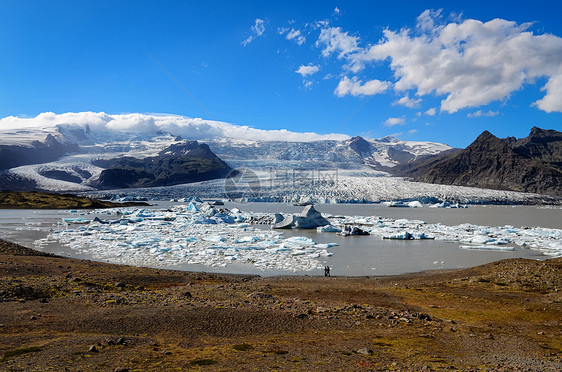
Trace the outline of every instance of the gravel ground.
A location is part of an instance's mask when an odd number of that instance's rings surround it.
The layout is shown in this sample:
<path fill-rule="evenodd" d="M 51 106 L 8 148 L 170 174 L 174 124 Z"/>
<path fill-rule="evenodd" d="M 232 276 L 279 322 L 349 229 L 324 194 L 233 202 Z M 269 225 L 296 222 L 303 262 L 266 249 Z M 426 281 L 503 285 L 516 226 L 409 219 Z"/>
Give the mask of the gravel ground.
<path fill-rule="evenodd" d="M 171 271 L 115 265 L 57 257 L 0 240 L 0 371 L 143 371 L 150 370 L 269 371 L 314 371 L 441 370 L 562 371 L 562 259 L 535 261 L 518 259 L 501 261 L 470 269 L 432 272 L 389 277 L 267 277 Z"/>

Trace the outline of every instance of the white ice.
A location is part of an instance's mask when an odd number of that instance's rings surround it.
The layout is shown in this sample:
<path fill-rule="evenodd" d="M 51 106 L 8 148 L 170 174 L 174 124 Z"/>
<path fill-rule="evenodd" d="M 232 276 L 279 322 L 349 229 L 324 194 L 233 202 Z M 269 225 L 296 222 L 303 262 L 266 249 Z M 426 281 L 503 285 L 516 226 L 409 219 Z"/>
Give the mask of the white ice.
<path fill-rule="evenodd" d="M 58 229 L 35 243 L 40 246 L 52 242 L 60 243 L 80 253 L 89 255 L 95 259 L 140 266 L 194 264 L 222 267 L 235 262 L 251 265 L 259 269 L 300 272 L 321 269 L 332 254 L 338 254 L 338 249 L 331 251 L 338 244 L 332 243 L 317 244 L 311 237 L 295 236 L 286 238 L 280 230 L 267 230 L 258 228 L 246 222 L 269 216 L 271 214 L 222 210 L 197 201 L 191 201 L 188 205 L 179 204 L 170 210 L 135 208 L 124 208 L 89 212 L 75 211 L 74 217 L 61 219 Z M 417 220 L 383 218 L 375 216 L 325 216 L 331 225 L 317 231 L 326 233 L 339 231 L 345 225 L 356 225 L 378 238 L 405 239 L 431 239 L 458 243 L 462 249 L 511 250 L 516 246 L 539 251 L 545 255 L 555 257 L 562 256 L 562 230 L 538 227 L 530 228 L 507 226 L 492 227 L 469 224 L 449 226 L 438 223 L 432 224 Z M 90 218 L 91 214 L 107 216 L 102 218 Z M 210 210 L 214 210 L 214 216 L 206 216 Z"/>

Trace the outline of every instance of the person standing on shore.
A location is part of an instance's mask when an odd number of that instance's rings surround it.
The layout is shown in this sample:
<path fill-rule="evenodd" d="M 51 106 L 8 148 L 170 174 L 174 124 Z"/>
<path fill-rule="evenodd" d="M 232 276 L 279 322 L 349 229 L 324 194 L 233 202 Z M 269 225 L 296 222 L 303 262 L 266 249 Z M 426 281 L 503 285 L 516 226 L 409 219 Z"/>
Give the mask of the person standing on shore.
<path fill-rule="evenodd" d="M 330 268 L 329 266 L 325 266 L 324 271 L 325 277 L 329 277 L 331 276 L 330 273 Z"/>

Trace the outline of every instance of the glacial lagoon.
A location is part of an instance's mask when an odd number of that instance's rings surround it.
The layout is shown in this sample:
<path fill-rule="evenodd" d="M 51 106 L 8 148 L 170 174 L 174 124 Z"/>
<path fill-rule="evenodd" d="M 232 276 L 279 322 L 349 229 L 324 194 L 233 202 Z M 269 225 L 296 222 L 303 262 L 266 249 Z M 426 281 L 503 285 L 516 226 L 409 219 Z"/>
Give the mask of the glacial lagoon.
<path fill-rule="evenodd" d="M 250 222 L 278 213 L 299 214 L 304 207 L 280 203 L 230 203 L 215 207 L 215 212 L 204 211 L 204 203 L 192 203 L 198 211 L 190 210 L 190 203 L 153 201 L 153 207 L 87 211 L 21 210 L 0 210 L 0 238 L 43 251 L 71 257 L 134 265 L 209 272 L 258 274 L 263 276 L 280 275 L 323 275 L 323 266 L 330 265 L 333 275 L 363 276 L 378 275 L 392 275 L 429 270 L 464 268 L 504 259 L 518 257 L 541 260 L 562 255 L 562 208 L 554 206 L 516 206 L 472 205 L 467 208 L 398 208 L 377 204 L 319 204 L 314 207 L 335 225 L 343 223 L 361 225 L 373 235 L 344 237 L 333 233 L 299 229 L 271 230 L 269 225 L 255 225 Z M 423 233 L 433 239 L 397 240 L 383 239 L 406 231 Z M 220 213 L 220 207 L 236 212 Z"/>

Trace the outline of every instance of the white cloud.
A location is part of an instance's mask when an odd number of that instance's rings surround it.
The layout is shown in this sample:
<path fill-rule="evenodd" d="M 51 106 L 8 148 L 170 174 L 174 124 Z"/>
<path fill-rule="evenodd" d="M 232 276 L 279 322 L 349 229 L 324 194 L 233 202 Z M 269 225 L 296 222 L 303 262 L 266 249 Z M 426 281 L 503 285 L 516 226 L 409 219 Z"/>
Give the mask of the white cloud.
<path fill-rule="evenodd" d="M 70 124 L 84 128 L 88 125 L 93 134 L 102 141 L 117 137 L 121 138 L 129 134 L 133 135 L 148 134 L 153 135 L 160 131 L 168 132 L 175 136 L 179 135 L 186 139 L 203 140 L 209 139 L 226 138 L 241 140 L 252 140 L 271 141 L 283 139 L 288 141 L 303 142 L 322 140 L 343 140 L 351 138 L 343 134 L 319 134 L 311 132 L 302 133 L 289 131 L 284 129 L 278 130 L 266 130 L 237 125 L 229 123 L 174 115 L 146 114 L 135 113 L 118 115 L 111 115 L 104 113 L 87 112 L 56 114 L 47 111 L 33 118 L 24 118 L 11 116 L 0 119 L 0 138 L 8 137 L 8 132 L 14 132 L 26 128 L 44 129 L 44 132 L 54 131 L 57 125 Z"/>
<path fill-rule="evenodd" d="M 499 114 L 499 111 L 491 111 L 484 112 L 480 110 L 477 111 L 472 113 L 468 113 L 467 116 L 467 117 L 471 118 L 486 117 L 491 117 L 495 116 Z"/>
<path fill-rule="evenodd" d="M 410 98 L 408 94 L 405 95 L 405 96 L 394 102 L 392 103 L 395 105 L 401 105 L 410 108 L 414 108 L 419 107 L 420 104 L 422 100 L 418 99 Z"/>
<path fill-rule="evenodd" d="M 425 115 L 430 116 L 435 116 L 436 114 L 436 108 L 431 108 L 426 111 L 425 110 Z"/>
<path fill-rule="evenodd" d="M 430 31 L 434 30 L 435 27 L 434 20 L 435 19 L 439 17 L 442 11 L 441 9 L 436 11 L 428 9 L 423 12 L 417 17 L 417 22 L 416 27 L 422 30 L 423 31 Z"/>
<path fill-rule="evenodd" d="M 354 96 L 365 95 L 373 95 L 383 93 L 390 87 L 389 83 L 385 81 L 380 81 L 376 79 L 368 81 L 363 84 L 361 80 L 359 80 L 355 77 L 351 79 L 345 76 L 339 83 L 334 92 L 338 97 L 342 97 L 350 94 Z"/>
<path fill-rule="evenodd" d="M 304 81 L 303 83 L 305 88 L 308 89 L 312 88 L 312 87 L 314 83 L 311 81 Z"/>
<path fill-rule="evenodd" d="M 307 65 L 301 65 L 295 72 L 299 74 L 303 77 L 317 73 L 319 70 L 319 66 L 311 64 Z"/>
<path fill-rule="evenodd" d="M 311 25 L 313 29 L 316 29 L 326 27 L 329 25 L 329 21 L 327 20 L 319 20 L 321 21 L 316 21 L 315 23 Z"/>
<path fill-rule="evenodd" d="M 341 10 L 336 6 L 333 11 L 334 16 L 335 15 L 339 15 L 341 12 Z"/>
<path fill-rule="evenodd" d="M 306 37 L 302 35 L 301 34 L 300 30 L 291 29 L 287 34 L 286 37 L 287 40 L 292 40 L 294 39 L 297 44 L 300 45 L 301 45 L 306 41 Z"/>
<path fill-rule="evenodd" d="M 265 31 L 264 21 L 261 19 L 257 18 L 254 25 L 251 29 L 256 35 L 257 36 L 262 36 Z"/>
<path fill-rule="evenodd" d="M 409 134 L 414 134 L 418 132 L 418 130 L 416 129 L 412 129 L 407 132 Z"/>
<path fill-rule="evenodd" d="M 329 27 L 321 30 L 319 38 L 316 43 L 316 46 L 322 48 L 322 56 L 327 57 L 334 53 L 339 52 L 338 58 L 342 58 L 359 50 L 358 44 L 359 38 L 354 36 L 350 36 L 347 32 L 343 32 L 340 27 Z"/>
<path fill-rule="evenodd" d="M 395 117 L 389 117 L 384 123 L 383 121 L 383 125 L 390 127 L 398 125 L 405 125 L 406 123 L 404 117 L 397 118 Z"/>
<path fill-rule="evenodd" d="M 541 99 L 536 101 L 534 104 L 535 105 L 542 110 L 548 113 L 555 112 L 562 112 L 562 67 L 558 69 L 558 74 L 551 76 L 545 86 L 541 89 L 548 93 Z M 562 63 L 559 59 L 558 63 Z"/>
<path fill-rule="evenodd" d="M 250 28 L 253 34 L 251 35 L 241 43 L 243 46 L 247 46 L 249 44 L 257 38 L 263 35 L 265 31 L 265 27 L 264 22 L 262 19 L 256 18 L 254 25 Z"/>
<path fill-rule="evenodd" d="M 471 19 L 440 24 L 440 12 L 426 10 L 418 17 L 416 30 L 402 29 L 398 31 L 386 30 L 380 42 L 364 49 L 358 49 L 358 37 L 350 36 L 339 28 L 324 29 L 317 44 L 325 47 L 321 53 L 326 56 L 339 51 L 339 58 L 345 57 L 349 64 L 346 68 L 354 73 L 362 70 L 367 63 L 388 60 L 396 80 L 394 87 L 398 92 L 415 89 L 418 96 L 434 94 L 446 97 L 441 102 L 440 110 L 452 113 L 465 108 L 482 106 L 494 101 L 509 99 L 511 93 L 521 89 L 524 84 L 532 84 L 543 76 L 547 81 L 543 88 L 545 95 L 533 104 L 545 112 L 562 111 L 562 38 L 551 34 L 535 34 L 529 30 L 531 23 L 520 24 L 502 19 L 494 19 L 487 22 Z"/>

